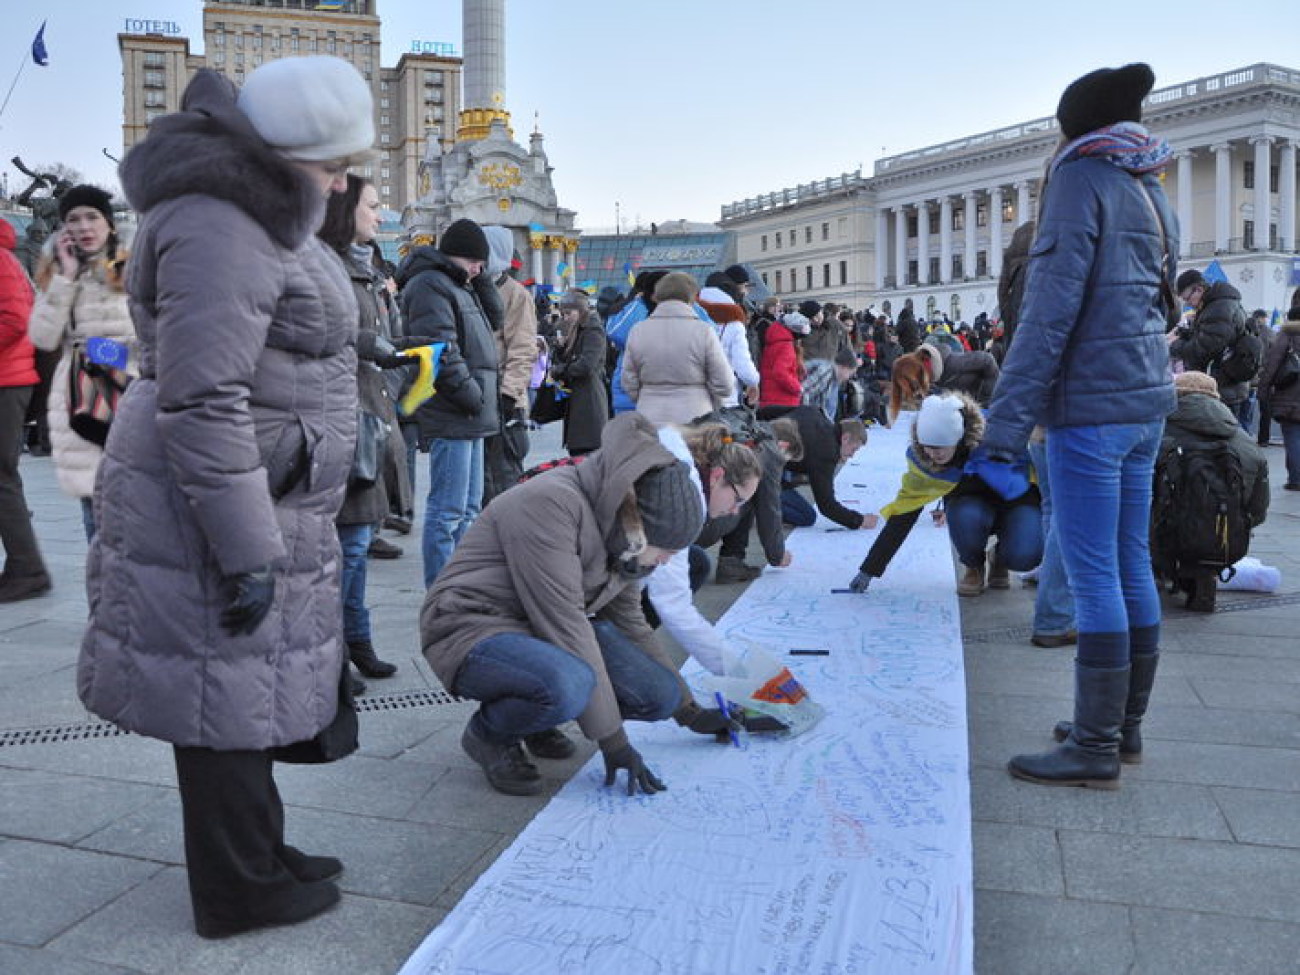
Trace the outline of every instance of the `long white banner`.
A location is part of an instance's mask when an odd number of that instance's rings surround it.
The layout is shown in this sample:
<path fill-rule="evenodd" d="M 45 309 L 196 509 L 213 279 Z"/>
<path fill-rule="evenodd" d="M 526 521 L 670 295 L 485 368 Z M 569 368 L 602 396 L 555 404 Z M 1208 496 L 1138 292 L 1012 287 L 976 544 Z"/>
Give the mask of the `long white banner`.
<path fill-rule="evenodd" d="M 782 658 L 828 714 L 802 737 L 783 740 L 753 736 L 748 749 L 719 746 L 668 723 L 628 726 L 635 745 L 669 787 L 663 794 L 628 799 L 624 787 L 603 788 L 603 766 L 598 755 L 552 800 L 409 959 L 399 975 L 715 975 L 849 975 L 972 972 L 972 876 L 965 695 L 960 626 L 947 533 L 922 518 L 885 576 L 865 595 L 832 593 L 850 580 L 876 533 L 841 531 L 824 522 L 791 535 L 792 568 L 763 572 L 718 624 L 738 646 L 755 643 Z M 852 508 L 877 511 L 898 488 L 910 415 L 893 431 L 873 430 L 871 443 L 839 474 L 839 497 Z"/>

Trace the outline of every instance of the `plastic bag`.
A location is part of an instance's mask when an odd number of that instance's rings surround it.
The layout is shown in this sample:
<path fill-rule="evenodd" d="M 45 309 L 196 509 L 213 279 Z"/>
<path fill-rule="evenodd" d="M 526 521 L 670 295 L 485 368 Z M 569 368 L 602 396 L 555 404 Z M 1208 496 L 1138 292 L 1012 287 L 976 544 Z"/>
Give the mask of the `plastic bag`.
<path fill-rule="evenodd" d="M 741 707 L 747 712 L 770 716 L 781 722 L 790 736 L 797 736 L 813 728 L 825 714 L 824 708 L 815 702 L 804 687 L 783 663 L 758 647 L 751 647 L 742 658 L 729 653 L 724 656 L 724 672 L 722 676 L 706 675 L 700 681 L 709 693 L 722 693 L 729 702 Z"/>
<path fill-rule="evenodd" d="M 1217 585 L 1220 590 L 1232 590 L 1253 591 L 1269 593 L 1275 592 L 1280 586 L 1281 574 L 1278 568 L 1262 564 L 1258 558 L 1246 556 L 1233 565 L 1234 572 L 1228 581 L 1220 580 Z"/>

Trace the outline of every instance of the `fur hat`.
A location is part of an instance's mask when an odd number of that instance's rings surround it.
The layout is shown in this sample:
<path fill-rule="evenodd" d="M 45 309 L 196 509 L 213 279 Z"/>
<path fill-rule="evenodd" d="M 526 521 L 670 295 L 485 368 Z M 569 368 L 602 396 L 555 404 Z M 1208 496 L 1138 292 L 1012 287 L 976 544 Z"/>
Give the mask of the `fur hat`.
<path fill-rule="evenodd" d="M 699 489 L 691 479 L 691 471 L 684 462 L 678 461 L 665 467 L 653 469 L 635 481 L 634 490 L 647 544 L 671 551 L 677 551 L 686 548 L 697 538 L 706 520 Z"/>
<path fill-rule="evenodd" d="M 1174 380 L 1175 389 L 1178 395 L 1197 393 L 1209 395 L 1217 399 L 1220 398 L 1217 383 L 1214 379 L 1204 372 L 1192 370 L 1188 370 L 1175 375 Z"/>
<path fill-rule="evenodd" d="M 331 55 L 277 58 L 258 67 L 247 77 L 236 104 L 263 140 L 289 158 L 302 161 L 342 160 L 369 155 L 375 141 L 373 101 L 369 85 L 352 64 Z"/>
<path fill-rule="evenodd" d="M 111 204 L 111 194 L 98 187 L 86 184 L 81 184 L 71 187 L 58 198 L 58 213 L 60 221 L 66 221 L 68 214 L 77 207 L 90 207 L 100 212 L 111 226 L 116 226 Z"/>
<path fill-rule="evenodd" d="M 490 246 L 482 227 L 475 222 L 463 217 L 449 225 L 438 240 L 438 250 L 445 255 L 486 262 L 490 256 Z"/>
<path fill-rule="evenodd" d="M 796 335 L 806 335 L 810 333 L 811 329 L 811 324 L 808 318 L 799 312 L 789 312 L 781 317 L 781 323 L 790 331 Z"/>
<path fill-rule="evenodd" d="M 915 422 L 916 439 L 923 445 L 933 447 L 956 447 L 961 443 L 965 433 L 965 424 L 962 401 L 958 396 L 941 394 L 924 397 Z"/>
<path fill-rule="evenodd" d="M 1155 76 L 1150 66 L 1144 63 L 1132 63 L 1119 68 L 1103 68 L 1078 78 L 1065 89 L 1058 104 L 1056 115 L 1063 135 L 1072 141 L 1089 132 L 1123 121 L 1141 122 L 1141 102 L 1154 86 Z"/>
<path fill-rule="evenodd" d="M 821 312 L 822 308 L 821 304 L 812 299 L 808 299 L 799 303 L 798 311 L 811 321 L 815 316 Z"/>

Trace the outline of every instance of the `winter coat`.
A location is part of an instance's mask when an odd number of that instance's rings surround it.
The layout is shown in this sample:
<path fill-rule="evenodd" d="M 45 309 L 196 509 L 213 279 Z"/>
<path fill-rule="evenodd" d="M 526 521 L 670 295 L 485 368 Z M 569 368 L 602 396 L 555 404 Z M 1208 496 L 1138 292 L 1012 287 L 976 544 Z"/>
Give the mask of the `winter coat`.
<path fill-rule="evenodd" d="M 640 584 L 623 577 L 616 567 L 618 560 L 645 541 L 633 491 L 635 480 L 648 471 L 677 461 L 661 444 L 652 425 L 637 413 L 614 418 L 606 427 L 601 449 L 587 456 L 581 464 L 556 468 L 500 494 L 472 524 L 425 599 L 419 620 L 423 652 L 440 681 L 455 694 L 457 676 L 469 652 L 484 639 L 503 633 L 527 634 L 574 654 L 592 667 L 597 684 L 578 721 L 586 737 L 600 742 L 621 732 L 619 709 L 591 623 L 593 618 L 614 623 L 649 656 L 676 672 L 643 616 Z"/>
<path fill-rule="evenodd" d="M 720 342 L 711 327 L 703 324 L 689 305 L 679 301 L 667 301 L 659 304 L 651 315 L 634 327 L 629 336 L 625 355 L 622 379 L 624 389 L 637 404 L 637 410 L 655 423 L 686 423 L 695 417 L 722 407 L 734 391 L 733 374 Z"/>
<path fill-rule="evenodd" d="M 715 288 L 706 288 L 701 293 L 699 303 L 714 324 L 714 328 L 735 377 L 736 389 L 726 406 L 739 405 L 746 389 L 760 384 L 760 375 L 751 353 L 746 326 L 746 315 L 743 308 L 729 299 L 725 293 Z"/>
<path fill-rule="evenodd" d="M 315 182 L 266 146 L 235 106 L 233 85 L 215 72 L 201 69 L 185 92 L 181 112 L 158 119 L 120 167 L 125 194 L 141 216 L 128 287 L 140 341 L 140 377 L 129 387 L 107 441 L 96 494 L 97 530 L 87 562 L 89 620 L 78 668 L 78 690 L 86 708 L 123 728 L 184 746 L 258 751 L 310 738 L 335 717 L 344 655 L 339 577 L 341 558 L 335 523 L 355 447 L 357 304 L 340 258 L 314 235 L 326 202 Z M 271 612 L 251 635 L 230 636 L 219 623 L 230 594 L 225 578 L 270 567 L 276 585 Z"/>
<path fill-rule="evenodd" d="M 570 452 L 587 452 L 600 447 L 601 432 L 609 418 L 609 406 L 604 374 L 606 345 L 604 328 L 596 313 L 588 311 L 573 333 L 565 339 L 555 353 L 552 372 L 554 378 L 569 389 L 569 400 L 563 423 L 563 444 Z"/>
<path fill-rule="evenodd" d="M 1031 220 L 1017 228 L 1005 252 L 997 290 L 998 307 L 1003 331 L 1002 343 L 998 355 L 999 360 L 1014 340 L 1014 334 L 1020 319 L 1020 310 L 1023 299 L 1029 261 L 1029 251 L 1036 229 L 1036 223 Z M 987 318 L 981 323 L 977 318 L 977 325 L 981 326 L 980 331 L 987 331 Z"/>
<path fill-rule="evenodd" d="M 854 530 L 861 527 L 864 517 L 861 513 L 847 508 L 836 499 L 834 480 L 841 457 L 841 438 L 838 424 L 829 420 L 820 408 L 812 406 L 798 406 L 794 408 L 767 408 L 759 410 L 760 419 L 768 421 L 784 416 L 796 421 L 803 444 L 803 458 L 786 465 L 789 471 L 807 476 L 817 510 L 824 516 L 839 525 Z"/>
<path fill-rule="evenodd" d="M 1300 321 L 1285 321 L 1266 351 L 1259 379 L 1259 394 L 1261 401 L 1268 404 L 1275 420 L 1291 423 L 1300 423 L 1300 380 L 1283 390 L 1273 390 L 1273 379 L 1288 351 L 1293 351 L 1300 357 Z"/>
<path fill-rule="evenodd" d="M 25 271 L 13 252 L 16 245 L 16 236 L 13 226 L 6 220 L 0 219 L 0 388 L 35 386 L 40 379 L 35 367 L 35 353 L 28 335 L 28 322 L 34 302 L 34 291 Z"/>
<path fill-rule="evenodd" d="M 389 432 L 385 447 L 386 455 L 393 439 L 401 439 L 395 407 L 384 373 L 375 363 L 373 353 L 368 356 L 358 356 L 357 373 L 357 390 L 358 408 L 379 417 L 388 425 Z M 349 275 L 359 310 L 358 325 L 359 338 L 368 332 L 370 341 L 360 341 L 360 347 L 373 348 L 373 338 L 381 333 L 380 297 L 377 289 L 383 286 L 370 268 L 345 255 L 343 259 Z M 366 485 L 349 484 L 342 507 L 336 520 L 339 525 L 376 524 L 390 511 L 384 475 L 373 483 Z M 401 463 L 405 467 L 405 450 L 403 444 Z"/>
<path fill-rule="evenodd" d="M 939 358 L 930 371 L 935 388 L 965 393 L 982 406 L 987 406 L 999 379 L 1000 369 L 996 360 L 991 353 L 980 351 L 957 351 L 945 342 L 933 341 L 929 338 L 917 349 L 920 354 Z"/>
<path fill-rule="evenodd" d="M 503 275 L 495 281 L 504 303 L 504 325 L 496 337 L 500 372 L 500 396 L 512 398 L 518 407 L 527 407 L 530 375 L 538 356 L 536 340 L 537 332 L 536 306 L 526 288 L 508 275 Z"/>
<path fill-rule="evenodd" d="M 913 352 L 921 344 L 922 336 L 920 327 L 912 310 L 906 307 L 898 314 L 895 331 L 899 343 L 905 354 Z"/>
<path fill-rule="evenodd" d="M 1243 402 L 1249 395 L 1250 381 L 1231 383 L 1220 375 L 1219 362 L 1224 353 L 1231 349 L 1246 326 L 1246 312 L 1241 302 L 1241 293 L 1227 282 L 1216 282 L 1208 286 L 1192 321 L 1189 334 L 1174 341 L 1169 347 L 1169 356 L 1182 361 L 1187 369 L 1205 372 L 1215 378 L 1223 404 L 1231 406 Z"/>
<path fill-rule="evenodd" d="M 96 473 L 102 457 L 103 448 L 75 434 L 69 424 L 68 397 L 73 350 L 92 337 L 106 337 L 127 345 L 130 355 L 126 372 L 134 375 L 139 368 L 135 331 L 122 276 L 123 253 L 111 264 L 97 257 L 83 266 L 73 281 L 54 271 L 54 267 L 38 270 L 38 280 L 48 280 L 48 286 L 37 295 L 29 323 L 30 340 L 37 349 L 61 352 L 50 386 L 47 408 L 52 451 L 59 485 L 65 493 L 81 499 L 93 496 Z"/>
<path fill-rule="evenodd" d="M 1167 419 L 1156 467 L 1158 473 L 1173 450 L 1193 442 L 1226 441 L 1232 454 L 1237 457 L 1242 470 L 1244 508 L 1252 528 L 1265 521 L 1270 498 L 1268 463 L 1263 451 L 1241 427 L 1236 417 L 1227 406 L 1215 397 L 1201 393 L 1184 393 L 1178 396 L 1177 408 Z"/>
<path fill-rule="evenodd" d="M 1135 177 L 1102 157 L 1082 157 L 1059 165 L 1047 186 L 1037 235 L 1034 241 L 1015 342 L 1008 351 L 989 410 L 985 446 L 998 453 L 1015 454 L 1022 450 L 1035 423 L 1049 427 L 1160 421 L 1175 407 L 1160 278 L 1166 243 L 1170 254 L 1178 254 L 1177 221 L 1155 176 Z M 1158 209 L 1164 237 L 1142 187 Z M 1171 260 L 1166 270 L 1171 289 L 1176 268 Z"/>
<path fill-rule="evenodd" d="M 802 384 L 803 370 L 795 344 L 797 340 L 792 332 L 780 321 L 772 321 L 763 333 L 763 345 L 760 367 L 760 407 L 797 406 L 801 404 L 803 389 Z"/>
<path fill-rule="evenodd" d="M 434 439 L 461 440 L 483 438 L 498 433 L 498 357 L 493 332 L 479 292 L 472 285 L 465 271 L 431 245 L 415 248 L 403 262 L 396 274 L 407 335 L 425 337 L 444 343 L 433 396 L 415 411 L 422 447 Z"/>

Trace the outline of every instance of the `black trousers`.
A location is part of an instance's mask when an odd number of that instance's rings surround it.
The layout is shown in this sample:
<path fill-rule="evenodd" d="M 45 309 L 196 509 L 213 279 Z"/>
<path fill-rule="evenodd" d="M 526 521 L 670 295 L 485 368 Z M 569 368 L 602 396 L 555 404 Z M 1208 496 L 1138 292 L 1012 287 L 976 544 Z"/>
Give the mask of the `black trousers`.
<path fill-rule="evenodd" d="M 272 758 L 267 751 L 221 751 L 205 748 L 173 746 L 183 813 L 184 841 L 189 884 L 196 923 L 222 925 L 280 915 L 302 886 L 284 863 L 284 809 L 272 775 Z"/>
<path fill-rule="evenodd" d="M 32 386 L 0 387 L 0 543 L 5 551 L 4 574 L 14 578 L 45 575 L 45 568 L 34 531 L 19 469 L 23 438 L 23 422 L 32 392 Z"/>

